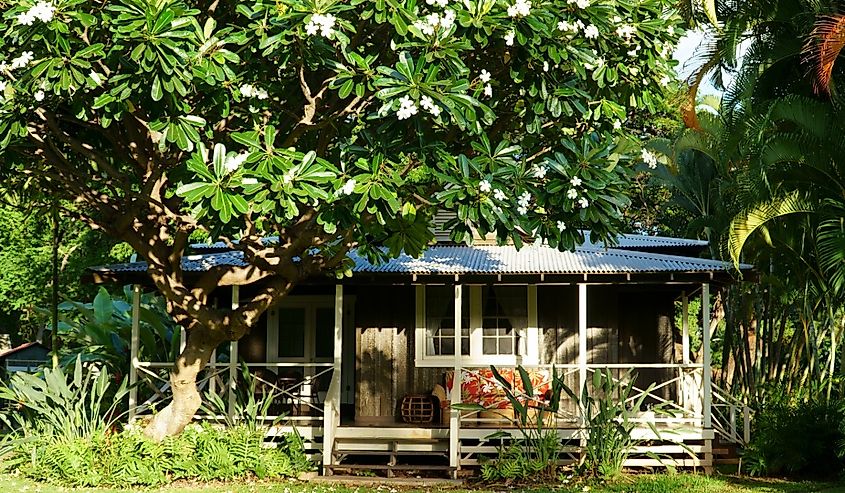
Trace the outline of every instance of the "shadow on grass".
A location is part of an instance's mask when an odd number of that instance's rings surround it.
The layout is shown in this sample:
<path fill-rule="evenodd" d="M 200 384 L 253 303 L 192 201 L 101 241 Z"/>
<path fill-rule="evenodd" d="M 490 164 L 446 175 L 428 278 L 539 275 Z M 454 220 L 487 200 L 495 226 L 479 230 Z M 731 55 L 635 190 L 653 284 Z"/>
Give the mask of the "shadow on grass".
<path fill-rule="evenodd" d="M 721 479 L 727 484 L 752 491 L 759 491 L 775 493 L 810 493 L 814 492 L 833 493 L 845 493 L 845 484 L 841 483 L 806 481 L 795 481 L 772 478 L 754 478 L 743 476 L 722 476 Z"/>

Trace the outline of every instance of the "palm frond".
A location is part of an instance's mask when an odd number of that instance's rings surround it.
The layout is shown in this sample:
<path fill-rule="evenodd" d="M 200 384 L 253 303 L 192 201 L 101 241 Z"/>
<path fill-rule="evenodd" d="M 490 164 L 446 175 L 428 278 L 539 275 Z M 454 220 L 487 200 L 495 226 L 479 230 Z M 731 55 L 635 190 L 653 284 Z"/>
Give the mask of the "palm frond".
<path fill-rule="evenodd" d="M 728 232 L 728 241 L 727 250 L 735 266 L 739 266 L 741 253 L 750 236 L 766 224 L 780 217 L 791 214 L 808 213 L 815 211 L 815 206 L 804 198 L 799 192 L 792 192 L 754 205 L 736 216 L 731 222 Z"/>
<path fill-rule="evenodd" d="M 845 45 L 845 15 L 840 14 L 836 15 L 825 15 L 818 19 L 804 47 L 804 53 L 812 65 L 815 73 L 814 86 L 818 93 L 830 94 L 830 86 L 834 65 Z"/>

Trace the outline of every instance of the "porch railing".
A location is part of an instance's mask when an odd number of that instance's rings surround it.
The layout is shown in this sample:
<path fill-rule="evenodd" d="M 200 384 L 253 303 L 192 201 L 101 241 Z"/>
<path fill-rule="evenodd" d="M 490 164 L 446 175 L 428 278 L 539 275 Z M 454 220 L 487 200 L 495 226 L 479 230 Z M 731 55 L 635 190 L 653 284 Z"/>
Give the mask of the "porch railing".
<path fill-rule="evenodd" d="M 751 408 L 728 392 L 713 384 L 712 389 L 713 402 L 712 406 L 713 412 L 712 424 L 714 429 L 718 434 L 729 442 L 741 445 L 749 444 L 751 432 Z"/>

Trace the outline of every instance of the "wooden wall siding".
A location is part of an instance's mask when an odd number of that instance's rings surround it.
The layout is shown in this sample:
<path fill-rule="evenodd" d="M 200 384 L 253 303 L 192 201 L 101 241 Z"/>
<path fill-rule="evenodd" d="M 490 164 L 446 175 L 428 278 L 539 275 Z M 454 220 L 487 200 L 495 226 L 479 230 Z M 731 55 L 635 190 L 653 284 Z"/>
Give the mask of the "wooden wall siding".
<path fill-rule="evenodd" d="M 355 412 L 356 418 L 395 416 L 398 402 L 404 395 L 411 392 L 413 357 L 412 343 L 414 326 L 414 292 L 411 286 L 372 286 L 357 291 L 355 331 L 356 355 L 356 389 Z"/>
<path fill-rule="evenodd" d="M 620 361 L 624 363 L 676 363 L 674 348 L 674 294 L 670 292 L 650 291 L 630 291 L 626 290 L 620 293 L 619 300 L 620 327 L 619 332 L 621 344 L 620 351 Z M 641 388 L 674 378 L 674 371 L 670 369 L 640 369 L 637 378 L 637 386 Z M 674 398 L 675 386 L 669 385 L 657 391 L 664 398 Z"/>

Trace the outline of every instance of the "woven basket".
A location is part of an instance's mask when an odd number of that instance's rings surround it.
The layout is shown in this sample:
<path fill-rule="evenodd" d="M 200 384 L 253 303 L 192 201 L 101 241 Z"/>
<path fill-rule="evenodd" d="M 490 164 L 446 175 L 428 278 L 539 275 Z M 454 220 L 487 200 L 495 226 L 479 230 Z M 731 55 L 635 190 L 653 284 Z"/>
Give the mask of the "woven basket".
<path fill-rule="evenodd" d="M 404 396 L 401 401 L 400 408 L 403 422 L 417 424 L 432 423 L 435 415 L 435 399 L 430 395 L 414 394 Z"/>

